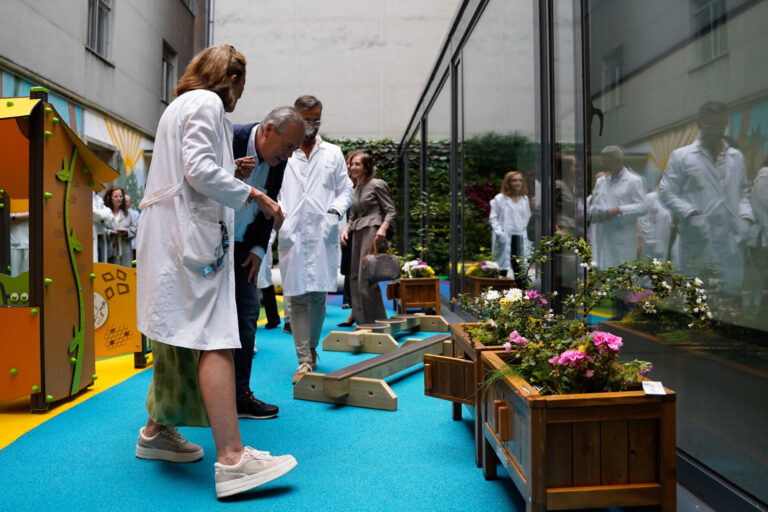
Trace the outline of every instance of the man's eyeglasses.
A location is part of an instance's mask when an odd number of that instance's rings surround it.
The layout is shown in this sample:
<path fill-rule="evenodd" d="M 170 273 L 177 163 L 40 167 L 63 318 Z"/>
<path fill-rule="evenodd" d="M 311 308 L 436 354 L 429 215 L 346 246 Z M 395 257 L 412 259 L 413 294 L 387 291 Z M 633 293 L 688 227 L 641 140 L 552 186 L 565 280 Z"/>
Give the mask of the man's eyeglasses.
<path fill-rule="evenodd" d="M 320 126 L 322 122 L 321 119 L 311 120 L 306 120 L 305 118 L 305 120 L 308 124 L 313 126 L 318 127 Z"/>

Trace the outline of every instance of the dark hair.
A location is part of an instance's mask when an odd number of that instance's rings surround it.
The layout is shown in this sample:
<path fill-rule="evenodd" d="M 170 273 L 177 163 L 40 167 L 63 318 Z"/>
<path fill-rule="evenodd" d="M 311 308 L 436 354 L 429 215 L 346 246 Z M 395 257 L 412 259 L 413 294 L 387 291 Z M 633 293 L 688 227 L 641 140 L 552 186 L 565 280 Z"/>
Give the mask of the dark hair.
<path fill-rule="evenodd" d="M 227 112 L 233 111 L 237 101 L 232 88 L 244 79 L 246 64 L 246 60 L 243 54 L 230 45 L 210 46 L 197 54 L 189 63 L 184 74 L 178 83 L 175 92 L 176 97 L 192 90 L 205 89 L 216 93 L 221 99 Z M 233 76 L 237 77 L 234 82 L 229 79 Z"/>
<path fill-rule="evenodd" d="M 355 150 L 349 154 L 349 159 L 350 163 L 354 158 L 360 158 L 364 171 L 363 176 L 359 179 L 358 184 L 365 183 L 376 177 L 376 175 L 371 155 L 367 152 L 363 150 Z"/>
<path fill-rule="evenodd" d="M 702 119 L 706 114 L 712 114 L 722 116 L 726 114 L 727 109 L 725 104 L 719 101 L 708 101 L 701 106 L 698 111 L 698 120 Z"/>
<path fill-rule="evenodd" d="M 297 98 L 294 103 L 294 107 L 299 110 L 306 110 L 319 106 L 322 111 L 322 104 L 319 99 L 314 96 L 310 95 L 302 95 Z"/>
<path fill-rule="evenodd" d="M 114 191 L 118 190 L 122 192 L 125 199 L 125 191 L 122 187 L 116 186 L 112 186 L 106 190 L 104 199 L 104 203 L 109 209 L 113 211 L 112 195 Z M 124 199 L 120 206 L 120 210 L 125 214 L 128 214 L 128 208 Z"/>

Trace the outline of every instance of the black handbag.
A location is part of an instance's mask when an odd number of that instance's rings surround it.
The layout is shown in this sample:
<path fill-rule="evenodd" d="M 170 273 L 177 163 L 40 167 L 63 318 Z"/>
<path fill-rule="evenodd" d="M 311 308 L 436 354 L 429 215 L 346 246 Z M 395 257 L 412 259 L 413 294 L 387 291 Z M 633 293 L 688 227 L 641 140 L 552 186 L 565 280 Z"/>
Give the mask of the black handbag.
<path fill-rule="evenodd" d="M 401 274 L 399 259 L 396 255 L 391 254 L 391 250 L 388 242 L 386 242 L 386 253 L 379 253 L 375 238 L 368 253 L 363 259 L 361 263 L 361 279 L 368 281 L 373 281 L 377 282 L 398 279 Z"/>

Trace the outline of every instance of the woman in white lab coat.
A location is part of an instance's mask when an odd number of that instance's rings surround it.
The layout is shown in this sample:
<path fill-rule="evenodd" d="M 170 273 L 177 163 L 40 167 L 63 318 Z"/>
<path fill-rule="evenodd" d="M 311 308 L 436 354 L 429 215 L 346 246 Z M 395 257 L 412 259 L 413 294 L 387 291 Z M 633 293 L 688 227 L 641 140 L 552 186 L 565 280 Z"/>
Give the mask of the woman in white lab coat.
<path fill-rule="evenodd" d="M 165 110 L 158 127 L 150 173 L 141 207 L 143 211 L 137 241 L 138 329 L 151 340 L 154 359 L 153 377 L 147 400 L 149 418 L 137 441 L 136 457 L 186 463 L 203 457 L 201 446 L 187 442 L 175 428 L 180 425 L 211 426 L 216 447 L 215 479 L 218 498 L 235 494 L 285 474 L 297 464 L 291 456 L 274 457 L 242 445 L 237 420 L 232 349 L 240 347 L 234 293 L 233 251 L 228 249 L 234 226 L 234 210 L 254 199 L 269 217 L 281 213 L 278 205 L 262 193 L 235 178 L 232 151 L 232 127 L 224 114 L 233 110 L 245 86 L 245 57 L 229 45 L 209 47 L 192 59 L 176 90 L 177 97 Z"/>
<path fill-rule="evenodd" d="M 511 259 L 512 254 L 523 256 L 530 243 L 527 237 L 527 228 L 531 215 L 530 201 L 527 196 L 527 187 L 522 173 L 515 171 L 510 171 L 505 176 L 502 183 L 501 193 L 497 194 L 490 203 L 491 209 L 489 222 L 493 232 L 492 241 L 492 258 L 499 266 L 503 275 L 507 275 L 511 267 L 515 273 L 519 273 L 520 269 L 512 268 Z"/>

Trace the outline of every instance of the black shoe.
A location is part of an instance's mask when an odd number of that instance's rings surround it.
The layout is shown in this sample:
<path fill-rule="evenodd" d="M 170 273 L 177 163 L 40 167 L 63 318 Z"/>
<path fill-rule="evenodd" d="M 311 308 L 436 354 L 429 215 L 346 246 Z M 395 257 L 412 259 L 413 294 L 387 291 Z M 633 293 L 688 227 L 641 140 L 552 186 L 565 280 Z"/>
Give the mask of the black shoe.
<path fill-rule="evenodd" d="M 280 324 L 280 320 L 275 321 L 277 322 L 269 322 L 265 325 L 265 329 L 273 329 L 279 326 Z"/>
<path fill-rule="evenodd" d="M 244 394 L 237 397 L 236 403 L 237 407 L 238 418 L 263 419 L 267 419 L 276 417 L 279 411 L 279 407 L 262 402 L 253 396 L 252 392 L 249 391 Z"/>
<path fill-rule="evenodd" d="M 283 327 L 282 332 L 290 334 L 292 333 L 290 322 L 286 322 Z"/>
<path fill-rule="evenodd" d="M 338 324 L 339 327 L 350 327 L 354 325 L 355 323 L 354 319 L 353 321 L 349 322 L 346 321 Z"/>

